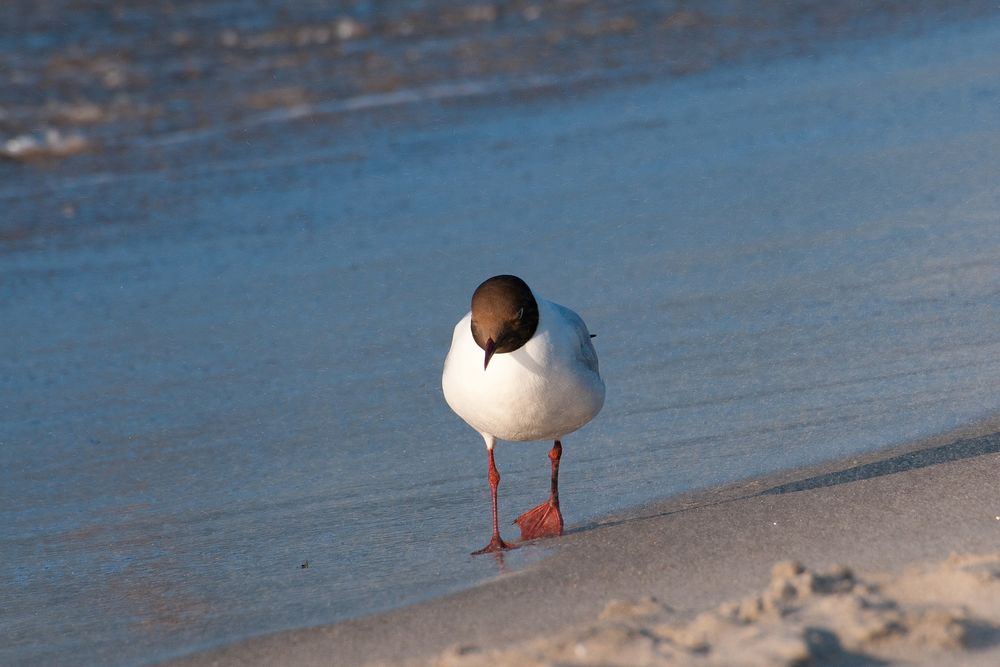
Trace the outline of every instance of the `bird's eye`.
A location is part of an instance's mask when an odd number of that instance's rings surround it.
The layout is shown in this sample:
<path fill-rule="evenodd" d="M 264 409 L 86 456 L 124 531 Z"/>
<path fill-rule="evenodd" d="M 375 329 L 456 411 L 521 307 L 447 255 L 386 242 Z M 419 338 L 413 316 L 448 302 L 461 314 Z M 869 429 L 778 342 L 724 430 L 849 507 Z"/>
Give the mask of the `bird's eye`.
<path fill-rule="evenodd" d="M 521 307 L 518 312 L 516 316 L 516 319 L 520 320 L 522 318 L 524 309 L 525 308 Z"/>

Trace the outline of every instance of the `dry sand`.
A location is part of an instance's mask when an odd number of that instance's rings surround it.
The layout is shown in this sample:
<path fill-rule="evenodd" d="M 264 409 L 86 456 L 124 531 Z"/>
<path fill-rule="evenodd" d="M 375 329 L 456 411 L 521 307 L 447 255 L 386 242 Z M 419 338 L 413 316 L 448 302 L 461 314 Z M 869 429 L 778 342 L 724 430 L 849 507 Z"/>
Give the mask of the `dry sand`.
<path fill-rule="evenodd" d="M 176 664 L 203 665 L 258 664 L 311 665 L 401 664 L 464 665 L 857 664 L 1000 664 L 1000 435 L 994 422 L 887 452 L 683 497 L 574 530 L 554 543 L 552 556 L 527 570 L 502 576 L 477 588 L 419 605 L 323 628 L 283 633 L 189 657 Z"/>
<path fill-rule="evenodd" d="M 954 555 L 943 561 L 908 567 L 901 575 L 856 575 L 847 567 L 835 566 L 822 571 L 810 570 L 794 560 L 775 563 L 769 585 L 758 593 L 723 604 L 688 621 L 677 621 L 675 609 L 650 596 L 634 602 L 612 600 L 594 623 L 583 624 L 549 637 L 492 650 L 483 650 L 474 645 L 456 645 L 428 662 L 439 667 L 458 667 L 572 665 L 636 666 L 677 665 L 799 665 L 821 663 L 878 664 L 882 661 L 938 664 L 952 661 L 957 654 L 963 660 L 996 665 L 1000 650 L 963 653 L 991 647 L 1000 641 L 1000 552 L 986 555 Z"/>

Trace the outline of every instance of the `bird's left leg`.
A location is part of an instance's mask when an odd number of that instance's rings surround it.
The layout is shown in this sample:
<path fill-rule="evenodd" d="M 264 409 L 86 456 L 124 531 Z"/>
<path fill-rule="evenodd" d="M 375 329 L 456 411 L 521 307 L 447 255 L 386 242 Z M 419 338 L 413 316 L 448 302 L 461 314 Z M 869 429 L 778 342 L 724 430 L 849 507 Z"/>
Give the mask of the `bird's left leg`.
<path fill-rule="evenodd" d="M 516 548 L 504 542 L 500 536 L 499 532 L 498 509 L 498 486 L 500 479 L 500 474 L 496 467 L 494 458 L 493 447 L 491 443 L 488 447 L 488 478 L 491 491 L 492 516 L 493 530 L 492 537 L 490 543 L 485 547 L 472 553 L 472 555 L 479 555 L 484 553 L 497 552 L 512 548 Z"/>
<path fill-rule="evenodd" d="M 557 439 L 549 453 L 551 464 L 551 486 L 550 497 L 547 501 L 524 513 L 513 522 L 520 527 L 522 540 L 528 540 L 545 537 L 553 537 L 561 535 L 563 530 L 563 520 L 559 507 L 558 484 L 558 471 L 562 450 L 561 442 Z"/>

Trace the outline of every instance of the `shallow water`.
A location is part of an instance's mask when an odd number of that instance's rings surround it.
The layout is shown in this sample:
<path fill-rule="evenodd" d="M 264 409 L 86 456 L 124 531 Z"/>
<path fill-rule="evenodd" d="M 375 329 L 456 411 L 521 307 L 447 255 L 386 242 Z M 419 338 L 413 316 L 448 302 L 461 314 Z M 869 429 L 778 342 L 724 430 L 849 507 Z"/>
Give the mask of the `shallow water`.
<path fill-rule="evenodd" d="M 725 66 L 692 77 L 583 88 L 529 98 L 422 104 L 393 116 L 308 116 L 188 138 L 155 154 L 101 153 L 63 164 L 5 165 L 0 195 L 8 209 L 0 268 L 0 304 L 5 332 L 0 365 L 0 571 L 3 582 L 0 663 L 136 665 L 262 632 L 336 621 L 454 590 L 498 574 L 495 561 L 467 556 L 488 539 L 488 495 L 482 441 L 449 412 L 440 395 L 439 373 L 452 330 L 477 282 L 500 271 L 521 274 L 541 295 L 577 309 L 594 332 L 609 398 L 598 420 L 565 440 L 561 493 L 568 524 L 583 527 L 600 515 L 679 492 L 895 444 L 996 413 L 1000 369 L 1000 197 L 995 186 L 1000 148 L 995 20 L 833 47 L 821 57 Z M 545 498 L 548 474 L 547 445 L 500 444 L 501 510 L 505 522 Z M 510 554 L 511 570 L 546 554 L 533 547 Z"/>

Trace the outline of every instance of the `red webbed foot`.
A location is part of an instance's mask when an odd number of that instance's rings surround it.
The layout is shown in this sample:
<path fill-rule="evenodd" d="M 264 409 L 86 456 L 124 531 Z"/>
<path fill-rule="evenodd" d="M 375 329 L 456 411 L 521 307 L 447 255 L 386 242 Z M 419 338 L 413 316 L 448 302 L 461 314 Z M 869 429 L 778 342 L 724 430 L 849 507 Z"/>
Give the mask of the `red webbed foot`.
<path fill-rule="evenodd" d="M 520 527 L 522 541 L 548 537 L 556 537 L 561 535 L 563 530 L 563 519 L 557 504 L 550 500 L 525 512 L 513 522 Z"/>
<path fill-rule="evenodd" d="M 488 545 L 482 549 L 472 552 L 472 555 L 479 555 L 487 553 L 494 553 L 517 548 L 516 545 L 511 545 L 503 541 L 498 534 L 495 534 Z"/>

